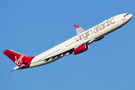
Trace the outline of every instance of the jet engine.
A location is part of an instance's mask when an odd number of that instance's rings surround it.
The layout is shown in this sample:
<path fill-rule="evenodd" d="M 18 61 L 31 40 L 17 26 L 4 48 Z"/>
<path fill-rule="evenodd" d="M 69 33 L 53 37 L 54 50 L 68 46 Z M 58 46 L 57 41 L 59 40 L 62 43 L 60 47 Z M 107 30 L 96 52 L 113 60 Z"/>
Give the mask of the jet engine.
<path fill-rule="evenodd" d="M 89 49 L 87 48 L 89 48 L 87 44 L 82 44 L 82 45 L 78 47 L 73 51 L 74 55 L 81 53 L 87 50 Z"/>

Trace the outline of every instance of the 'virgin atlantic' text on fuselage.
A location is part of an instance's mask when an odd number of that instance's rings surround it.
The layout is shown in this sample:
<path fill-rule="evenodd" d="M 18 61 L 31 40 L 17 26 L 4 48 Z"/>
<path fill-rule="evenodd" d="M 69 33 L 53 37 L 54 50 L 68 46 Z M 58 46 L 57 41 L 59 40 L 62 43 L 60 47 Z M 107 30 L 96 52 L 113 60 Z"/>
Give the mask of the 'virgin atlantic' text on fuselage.
<path fill-rule="evenodd" d="M 108 20 L 103 22 L 103 23 L 100 24 L 96 26 L 82 34 L 81 34 L 77 37 L 75 39 L 77 42 L 83 39 L 84 39 L 84 40 L 88 38 L 88 36 L 92 35 L 92 34 L 96 33 L 101 30 L 102 30 L 108 26 L 110 26 L 110 25 L 115 23 L 114 18 L 112 18 Z"/>

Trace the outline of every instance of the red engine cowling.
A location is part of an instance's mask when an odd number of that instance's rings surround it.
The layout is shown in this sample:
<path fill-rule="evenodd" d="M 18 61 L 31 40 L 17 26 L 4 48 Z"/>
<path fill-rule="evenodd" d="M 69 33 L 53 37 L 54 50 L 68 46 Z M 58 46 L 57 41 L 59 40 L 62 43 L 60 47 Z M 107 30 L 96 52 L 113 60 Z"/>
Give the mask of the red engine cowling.
<path fill-rule="evenodd" d="M 89 48 L 87 44 L 84 44 L 78 47 L 73 51 L 74 55 L 81 53 L 87 50 L 89 49 L 87 48 Z"/>

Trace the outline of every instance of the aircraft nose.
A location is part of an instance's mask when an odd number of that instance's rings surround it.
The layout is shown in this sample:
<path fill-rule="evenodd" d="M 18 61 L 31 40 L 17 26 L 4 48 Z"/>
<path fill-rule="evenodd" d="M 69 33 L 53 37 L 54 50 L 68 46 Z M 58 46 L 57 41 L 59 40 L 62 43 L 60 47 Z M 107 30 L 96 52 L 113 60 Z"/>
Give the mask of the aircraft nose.
<path fill-rule="evenodd" d="M 132 17 L 134 16 L 132 14 L 128 14 L 129 21 Z"/>
<path fill-rule="evenodd" d="M 134 16 L 131 14 L 127 15 L 129 16 L 129 20 L 130 19 Z"/>
<path fill-rule="evenodd" d="M 126 21 L 132 20 L 130 19 L 134 16 L 131 14 L 126 14 L 125 13 L 124 18 L 126 18 Z"/>

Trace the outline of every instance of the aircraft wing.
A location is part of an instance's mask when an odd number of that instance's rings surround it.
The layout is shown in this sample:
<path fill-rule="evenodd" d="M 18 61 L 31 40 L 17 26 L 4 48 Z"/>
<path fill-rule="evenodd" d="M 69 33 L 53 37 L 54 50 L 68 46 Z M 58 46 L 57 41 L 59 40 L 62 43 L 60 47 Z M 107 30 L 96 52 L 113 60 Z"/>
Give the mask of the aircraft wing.
<path fill-rule="evenodd" d="M 57 50 L 47 55 L 42 58 L 41 57 L 38 61 L 30 63 L 31 64 L 36 63 L 41 61 L 46 62 L 46 64 L 54 61 L 60 58 L 62 58 L 62 57 L 73 53 L 74 49 L 75 48 L 69 48 L 71 49 L 60 51 L 62 50 Z"/>
<path fill-rule="evenodd" d="M 31 62 L 33 63 L 37 63 L 36 62 L 42 61 L 46 62 L 46 64 L 54 61 L 60 58 L 62 58 L 62 57 L 73 53 L 73 51 L 78 47 L 82 45 L 79 45 L 75 47 L 71 47 L 67 49 L 59 49 L 52 51 L 54 52 L 49 53 L 39 60 L 35 62 Z M 95 40 L 90 40 L 85 43 L 83 44 L 89 44 L 93 42 Z"/>

